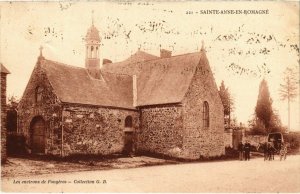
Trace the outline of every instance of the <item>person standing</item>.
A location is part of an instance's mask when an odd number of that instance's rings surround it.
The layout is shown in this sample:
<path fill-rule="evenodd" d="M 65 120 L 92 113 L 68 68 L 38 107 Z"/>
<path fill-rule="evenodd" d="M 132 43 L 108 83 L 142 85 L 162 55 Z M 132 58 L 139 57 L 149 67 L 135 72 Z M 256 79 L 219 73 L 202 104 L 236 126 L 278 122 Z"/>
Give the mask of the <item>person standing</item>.
<path fill-rule="evenodd" d="M 264 161 L 268 160 L 269 155 L 268 150 L 268 143 L 266 142 L 265 141 L 263 145 L 264 157 Z"/>
<path fill-rule="evenodd" d="M 243 160 L 243 148 L 244 146 L 242 142 L 239 142 L 238 147 L 239 156 L 239 160 Z"/>
<path fill-rule="evenodd" d="M 251 146 L 249 142 L 250 141 L 246 141 L 245 146 L 244 144 L 245 156 L 245 160 L 250 160 L 250 150 Z"/>

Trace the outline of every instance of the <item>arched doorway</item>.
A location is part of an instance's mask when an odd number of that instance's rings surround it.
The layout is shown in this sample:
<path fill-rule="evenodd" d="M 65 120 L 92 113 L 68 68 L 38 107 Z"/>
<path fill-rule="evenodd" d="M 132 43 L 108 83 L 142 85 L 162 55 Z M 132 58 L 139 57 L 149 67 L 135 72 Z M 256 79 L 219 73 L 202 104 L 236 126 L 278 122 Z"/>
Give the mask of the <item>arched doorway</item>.
<path fill-rule="evenodd" d="M 30 125 L 30 137 L 31 147 L 32 153 L 45 153 L 45 123 L 44 119 L 40 116 L 37 116 L 33 118 Z"/>

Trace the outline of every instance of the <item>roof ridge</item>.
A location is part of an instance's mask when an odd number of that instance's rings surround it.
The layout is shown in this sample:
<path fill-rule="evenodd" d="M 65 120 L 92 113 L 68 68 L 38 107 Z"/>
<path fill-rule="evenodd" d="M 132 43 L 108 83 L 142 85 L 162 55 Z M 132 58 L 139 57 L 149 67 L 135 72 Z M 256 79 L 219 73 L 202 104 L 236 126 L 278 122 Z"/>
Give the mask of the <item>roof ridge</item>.
<path fill-rule="evenodd" d="M 106 71 L 104 70 L 103 72 L 108 74 L 119 75 L 131 77 L 133 76 L 123 73 L 117 73 Z"/>
<path fill-rule="evenodd" d="M 138 52 L 150 55 L 155 57 L 159 57 L 158 58 L 160 57 L 153 54 L 147 52 L 145 51 L 140 50 L 136 51 L 133 55 L 130 56 L 132 56 L 138 53 Z"/>
<path fill-rule="evenodd" d="M 44 61 L 48 61 L 52 63 L 54 63 L 58 65 L 69 67 L 79 69 L 86 69 L 84 67 L 80 67 L 67 64 L 52 60 L 46 59 L 44 59 Z M 44 63 L 42 64 L 46 64 L 48 63 Z"/>
<path fill-rule="evenodd" d="M 167 59 L 167 58 L 163 58 L 159 57 L 155 59 L 151 59 L 146 61 L 137 61 L 132 63 L 128 63 L 128 64 L 132 64 L 133 66 L 133 64 L 142 63 L 146 63 L 156 60 L 163 60 Z M 195 54 L 197 53 L 201 54 L 202 53 L 198 51 L 196 52 L 187 53 L 176 55 L 174 55 L 170 57 L 167 57 L 170 58 L 177 57 L 191 54 Z M 125 60 L 123 61 L 116 62 L 114 63 L 110 63 L 106 65 L 116 65 L 121 64 L 125 61 L 127 61 Z M 142 52 L 144 52 L 143 50 Z M 155 54 L 154 56 L 156 56 Z"/>
<path fill-rule="evenodd" d="M 202 54 L 199 52 L 194 52 L 192 53 L 186 53 L 172 56 L 171 57 L 163 58 L 160 57 L 156 59 L 153 59 L 146 61 L 145 62 L 157 60 L 162 60 L 170 58 L 178 57 L 186 55 L 195 54 L 197 53 Z"/>

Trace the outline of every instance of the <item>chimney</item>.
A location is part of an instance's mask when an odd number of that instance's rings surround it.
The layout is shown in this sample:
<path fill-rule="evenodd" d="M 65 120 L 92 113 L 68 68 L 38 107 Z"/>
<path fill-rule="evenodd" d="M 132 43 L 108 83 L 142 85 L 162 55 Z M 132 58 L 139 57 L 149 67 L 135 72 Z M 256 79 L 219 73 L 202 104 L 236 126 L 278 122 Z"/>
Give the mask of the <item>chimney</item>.
<path fill-rule="evenodd" d="M 168 58 L 172 56 L 172 51 L 167 50 L 165 49 L 161 49 L 160 52 L 160 58 Z"/>
<path fill-rule="evenodd" d="M 135 75 L 133 75 L 132 79 L 133 79 L 132 81 L 133 85 L 133 106 L 136 107 L 137 105 L 137 76 Z"/>
<path fill-rule="evenodd" d="M 107 64 L 112 63 L 112 61 L 108 59 L 103 59 L 103 65 Z"/>

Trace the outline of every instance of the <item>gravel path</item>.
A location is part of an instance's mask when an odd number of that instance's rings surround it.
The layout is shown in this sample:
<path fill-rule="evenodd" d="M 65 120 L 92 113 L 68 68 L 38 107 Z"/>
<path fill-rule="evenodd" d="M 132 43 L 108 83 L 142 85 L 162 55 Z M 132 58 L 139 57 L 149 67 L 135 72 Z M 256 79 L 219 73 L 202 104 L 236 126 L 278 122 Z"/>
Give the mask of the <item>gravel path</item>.
<path fill-rule="evenodd" d="M 103 170 L 53 174 L 35 175 L 17 178 L 2 178 L 2 187 L 3 191 L 23 192 L 119 192 L 300 192 L 300 155 L 290 156 L 286 161 L 280 161 L 277 157 L 275 161 L 268 161 L 264 162 L 262 158 L 256 158 L 250 161 L 228 161 L 206 162 L 191 163 L 157 166 L 123 169 Z"/>

